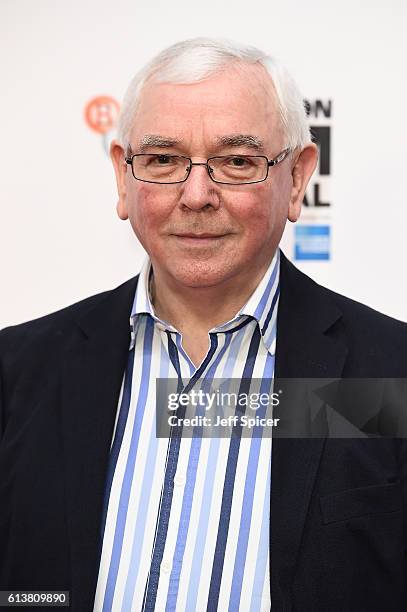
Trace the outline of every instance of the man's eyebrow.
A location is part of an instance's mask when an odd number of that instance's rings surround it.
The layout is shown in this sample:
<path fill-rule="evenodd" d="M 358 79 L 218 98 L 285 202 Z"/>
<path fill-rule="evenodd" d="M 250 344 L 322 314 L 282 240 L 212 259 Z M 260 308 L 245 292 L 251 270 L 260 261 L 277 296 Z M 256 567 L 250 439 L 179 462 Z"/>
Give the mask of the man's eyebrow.
<path fill-rule="evenodd" d="M 254 150 L 258 152 L 264 150 L 263 142 L 259 137 L 248 134 L 232 134 L 219 137 L 215 140 L 217 147 L 246 147 Z M 153 134 L 144 135 L 139 142 L 139 151 L 142 152 L 150 148 L 170 148 L 175 147 L 181 144 L 181 141 L 177 139 L 161 135 Z"/>
<path fill-rule="evenodd" d="M 220 137 L 216 138 L 217 145 L 223 147 L 245 147 L 250 148 L 257 151 L 265 149 L 262 140 L 256 136 L 252 135 L 244 134 L 233 134 Z"/>
<path fill-rule="evenodd" d="M 149 134 L 144 136 L 143 136 L 139 143 L 139 148 L 141 152 L 149 148 L 157 147 L 158 148 L 170 148 L 179 145 L 180 141 L 176 139 L 159 135 Z"/>

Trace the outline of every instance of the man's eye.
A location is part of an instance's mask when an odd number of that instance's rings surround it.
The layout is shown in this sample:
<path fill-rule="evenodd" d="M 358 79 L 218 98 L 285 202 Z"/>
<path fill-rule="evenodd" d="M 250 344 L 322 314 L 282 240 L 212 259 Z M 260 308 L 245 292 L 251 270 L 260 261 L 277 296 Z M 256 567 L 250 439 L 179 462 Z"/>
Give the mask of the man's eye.
<path fill-rule="evenodd" d="M 249 165 L 249 160 L 245 159 L 247 158 L 238 157 L 234 157 L 229 159 L 229 164 L 235 167 L 243 167 Z"/>
<path fill-rule="evenodd" d="M 157 155 L 154 161 L 159 165 L 167 165 L 169 162 L 170 164 L 171 159 L 168 155 Z"/>
<path fill-rule="evenodd" d="M 172 157 L 168 155 L 162 154 L 150 154 L 152 155 L 148 155 L 144 158 L 145 162 L 145 165 L 150 167 L 159 166 L 166 166 L 170 165 L 172 161 Z"/>

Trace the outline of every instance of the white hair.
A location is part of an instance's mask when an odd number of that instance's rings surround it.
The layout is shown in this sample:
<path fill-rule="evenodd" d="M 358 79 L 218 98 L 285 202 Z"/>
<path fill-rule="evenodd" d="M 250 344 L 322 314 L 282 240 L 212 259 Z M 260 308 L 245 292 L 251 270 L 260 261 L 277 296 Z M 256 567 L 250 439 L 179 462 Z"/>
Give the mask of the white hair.
<path fill-rule="evenodd" d="M 163 50 L 135 75 L 128 88 L 124 98 L 118 122 L 118 140 L 124 149 L 128 146 L 141 91 L 146 81 L 187 84 L 205 80 L 225 68 L 233 62 L 242 65 L 259 65 L 264 67 L 271 78 L 276 95 L 279 115 L 286 141 L 285 146 L 292 150 L 298 147 L 302 149 L 311 139 L 303 98 L 296 83 L 287 70 L 279 61 L 256 48 L 221 39 L 199 37 L 179 42 Z"/>

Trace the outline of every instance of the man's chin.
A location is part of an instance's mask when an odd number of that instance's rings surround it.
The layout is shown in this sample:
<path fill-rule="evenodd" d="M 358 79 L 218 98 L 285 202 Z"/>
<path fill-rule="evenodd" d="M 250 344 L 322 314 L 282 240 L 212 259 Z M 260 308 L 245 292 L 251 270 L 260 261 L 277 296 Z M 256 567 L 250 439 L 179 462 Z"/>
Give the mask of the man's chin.
<path fill-rule="evenodd" d="M 233 272 L 228 267 L 222 266 L 214 266 L 208 263 L 201 262 L 199 264 L 193 265 L 181 266 L 176 269 L 169 270 L 170 274 L 176 283 L 187 288 L 207 288 L 216 286 L 220 286 L 233 276 Z"/>

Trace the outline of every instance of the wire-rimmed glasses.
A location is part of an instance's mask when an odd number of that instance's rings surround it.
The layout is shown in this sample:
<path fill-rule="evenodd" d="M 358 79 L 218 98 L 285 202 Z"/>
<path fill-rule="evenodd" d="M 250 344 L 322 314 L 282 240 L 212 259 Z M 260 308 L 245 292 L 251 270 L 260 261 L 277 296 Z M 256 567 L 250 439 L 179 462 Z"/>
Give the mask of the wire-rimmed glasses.
<path fill-rule="evenodd" d="M 216 183 L 232 185 L 251 184 L 265 181 L 268 176 L 269 168 L 281 163 L 291 151 L 287 147 L 271 160 L 262 155 L 232 155 L 209 157 L 206 162 L 192 162 L 192 159 L 184 156 L 163 153 L 133 154 L 129 147 L 124 161 L 131 166 L 133 177 L 137 180 L 150 183 L 165 184 L 173 184 L 185 182 L 188 178 L 193 166 L 205 166 L 212 181 Z"/>

